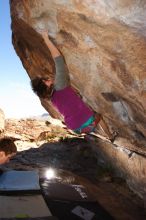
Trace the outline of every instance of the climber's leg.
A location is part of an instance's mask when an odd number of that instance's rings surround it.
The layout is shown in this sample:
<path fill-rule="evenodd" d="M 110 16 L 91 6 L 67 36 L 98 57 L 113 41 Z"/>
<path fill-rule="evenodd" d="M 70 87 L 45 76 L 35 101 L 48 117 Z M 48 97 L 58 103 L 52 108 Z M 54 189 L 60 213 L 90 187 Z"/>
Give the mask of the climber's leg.
<path fill-rule="evenodd" d="M 98 131 L 100 135 L 102 131 L 103 136 L 106 136 L 111 142 L 115 142 L 114 141 L 118 134 L 116 133 L 118 132 L 115 132 L 111 133 L 107 125 L 103 119 L 102 116 L 98 124 L 96 129 L 95 130 L 95 134 L 97 132 L 98 134 Z"/>

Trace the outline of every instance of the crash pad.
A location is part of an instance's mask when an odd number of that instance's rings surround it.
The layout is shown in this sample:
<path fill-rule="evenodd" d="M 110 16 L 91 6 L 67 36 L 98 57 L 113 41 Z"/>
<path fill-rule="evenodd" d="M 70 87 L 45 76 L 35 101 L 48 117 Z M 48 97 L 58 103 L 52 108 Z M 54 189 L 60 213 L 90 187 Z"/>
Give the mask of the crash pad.
<path fill-rule="evenodd" d="M 42 196 L 42 195 L 28 195 L 24 196 L 0 196 L 0 217 L 3 218 L 14 218 L 35 217 L 39 217 L 52 216 L 52 215 L 45 202 Z"/>

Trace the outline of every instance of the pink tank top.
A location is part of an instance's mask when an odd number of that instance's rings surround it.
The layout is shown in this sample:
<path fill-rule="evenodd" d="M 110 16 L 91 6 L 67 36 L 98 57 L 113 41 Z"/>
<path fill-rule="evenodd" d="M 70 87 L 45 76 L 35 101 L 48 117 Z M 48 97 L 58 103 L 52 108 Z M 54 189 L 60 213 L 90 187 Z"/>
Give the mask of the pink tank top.
<path fill-rule="evenodd" d="M 74 130 L 81 127 L 81 125 L 85 123 L 92 115 L 93 117 L 93 111 L 90 110 L 90 109 L 82 100 L 70 86 L 58 91 L 55 90 L 52 96 L 51 100 L 53 104 L 64 117 L 64 119 L 66 126 L 70 129 Z"/>

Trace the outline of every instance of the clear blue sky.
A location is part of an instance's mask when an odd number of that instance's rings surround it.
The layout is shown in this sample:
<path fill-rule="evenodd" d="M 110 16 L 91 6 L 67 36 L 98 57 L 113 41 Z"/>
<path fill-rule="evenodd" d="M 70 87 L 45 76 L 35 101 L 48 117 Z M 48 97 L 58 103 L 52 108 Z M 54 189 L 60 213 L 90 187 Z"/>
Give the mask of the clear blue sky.
<path fill-rule="evenodd" d="M 1 8 L 0 17 L 0 72 L 0 108 L 4 110 L 6 117 L 29 117 L 29 116 L 42 114 L 47 111 L 42 107 L 38 98 L 31 90 L 30 85 L 30 81 L 28 76 L 25 70 L 22 65 L 22 64 L 13 47 L 11 37 L 11 20 L 10 15 L 9 0 L 0 0 L 0 10 Z"/>

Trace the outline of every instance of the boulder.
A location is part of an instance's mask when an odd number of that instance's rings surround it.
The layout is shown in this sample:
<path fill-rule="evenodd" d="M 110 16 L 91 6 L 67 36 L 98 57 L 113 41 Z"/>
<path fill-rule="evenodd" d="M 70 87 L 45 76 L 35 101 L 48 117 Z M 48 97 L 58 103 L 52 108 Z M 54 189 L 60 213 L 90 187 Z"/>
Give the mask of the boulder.
<path fill-rule="evenodd" d="M 145 158 L 146 154 L 146 53 L 146 27 L 145 23 L 146 17 L 146 2 L 135 0 L 113 0 L 109 1 L 103 0 L 86 0 L 82 1 L 76 0 L 29 0 L 25 1 L 19 0 L 10 0 L 12 24 L 12 38 L 14 47 L 21 60 L 23 65 L 31 79 L 37 76 L 55 75 L 54 63 L 51 57 L 50 53 L 41 36 L 38 30 L 48 30 L 48 34 L 64 57 L 69 71 L 72 86 L 77 90 L 83 99 L 94 111 L 102 114 L 111 131 L 118 131 L 120 138 L 120 147 L 124 148 L 140 155 Z M 53 107 L 49 101 L 41 100 L 42 106 L 54 117 L 61 118 L 58 112 Z M 139 167 L 139 174 L 143 168 L 144 177 L 146 175 L 146 169 L 143 162 Z M 132 172 L 130 176 L 133 178 Z"/>

